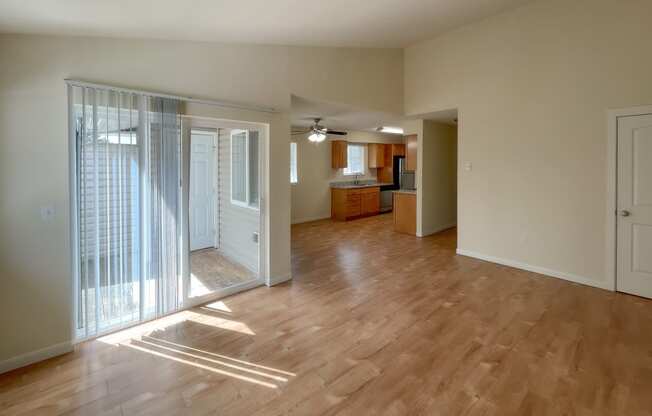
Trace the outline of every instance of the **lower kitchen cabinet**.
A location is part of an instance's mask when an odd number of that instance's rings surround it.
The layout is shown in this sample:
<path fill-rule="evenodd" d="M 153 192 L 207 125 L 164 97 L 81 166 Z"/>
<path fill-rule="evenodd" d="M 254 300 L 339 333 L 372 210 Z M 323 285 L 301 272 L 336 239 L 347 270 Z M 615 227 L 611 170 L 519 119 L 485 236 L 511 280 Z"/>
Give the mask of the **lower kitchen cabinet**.
<path fill-rule="evenodd" d="M 398 232 L 414 235 L 416 235 L 416 192 L 393 192 L 393 208 L 394 230 Z"/>
<path fill-rule="evenodd" d="M 361 190 L 361 215 L 377 215 L 380 211 L 380 193 L 379 188 L 365 188 Z"/>
<path fill-rule="evenodd" d="M 363 187 L 361 188 L 331 188 L 331 218 L 335 220 L 344 221 L 365 216 L 376 215 L 380 213 L 380 187 Z"/>

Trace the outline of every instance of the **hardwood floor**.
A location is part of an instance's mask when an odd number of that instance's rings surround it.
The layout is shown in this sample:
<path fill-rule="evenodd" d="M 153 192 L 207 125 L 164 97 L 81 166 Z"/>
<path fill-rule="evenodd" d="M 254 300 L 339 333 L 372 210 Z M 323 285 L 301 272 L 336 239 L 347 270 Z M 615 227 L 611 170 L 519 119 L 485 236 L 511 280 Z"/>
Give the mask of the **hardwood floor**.
<path fill-rule="evenodd" d="M 392 232 L 391 214 L 344 223 L 320 222 L 292 227 L 293 282 L 272 288 L 258 288 L 81 346 L 73 353 L 0 376 L 0 414 L 180 415 L 334 415 L 650 415 L 652 406 L 652 302 L 455 255 L 455 230 L 422 239 Z"/>

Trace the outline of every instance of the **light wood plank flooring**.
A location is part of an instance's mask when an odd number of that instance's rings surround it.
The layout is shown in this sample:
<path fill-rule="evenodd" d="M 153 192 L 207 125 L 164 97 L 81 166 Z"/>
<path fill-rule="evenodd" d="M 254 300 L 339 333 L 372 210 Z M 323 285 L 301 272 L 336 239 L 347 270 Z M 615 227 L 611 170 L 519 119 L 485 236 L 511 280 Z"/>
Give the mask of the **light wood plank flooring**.
<path fill-rule="evenodd" d="M 345 223 L 318 222 L 293 227 L 292 249 L 294 282 L 271 288 L 258 288 L 145 326 L 79 346 L 73 353 L 0 376 L 0 414 L 179 415 L 551 415 L 652 415 L 652 302 L 454 255 L 455 230 L 422 239 L 391 232 L 391 214 Z"/>

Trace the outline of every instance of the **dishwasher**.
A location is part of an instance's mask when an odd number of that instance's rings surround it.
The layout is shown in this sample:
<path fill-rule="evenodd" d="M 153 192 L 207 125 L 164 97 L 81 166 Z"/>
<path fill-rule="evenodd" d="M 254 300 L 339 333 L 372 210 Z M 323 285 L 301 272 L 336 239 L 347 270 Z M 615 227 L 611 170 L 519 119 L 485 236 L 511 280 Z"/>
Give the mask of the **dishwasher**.
<path fill-rule="evenodd" d="M 387 212 L 392 211 L 393 207 L 393 194 L 394 186 L 387 186 L 391 189 L 383 190 L 384 187 L 381 187 L 380 196 L 380 212 Z"/>
<path fill-rule="evenodd" d="M 401 189 L 401 178 L 404 172 L 405 162 L 404 156 L 393 156 L 393 184 L 382 185 L 380 188 L 380 212 L 388 212 L 393 210 L 393 191 Z"/>

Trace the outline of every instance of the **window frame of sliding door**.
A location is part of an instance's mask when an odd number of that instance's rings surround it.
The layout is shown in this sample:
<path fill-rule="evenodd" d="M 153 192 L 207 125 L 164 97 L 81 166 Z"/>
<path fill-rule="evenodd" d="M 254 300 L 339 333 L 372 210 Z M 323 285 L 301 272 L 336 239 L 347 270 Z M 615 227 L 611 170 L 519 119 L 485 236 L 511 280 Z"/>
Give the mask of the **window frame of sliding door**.
<path fill-rule="evenodd" d="M 226 288 L 215 292 L 205 297 L 200 297 L 191 301 L 184 299 L 177 310 L 116 328 L 86 336 L 78 337 L 77 327 L 78 323 L 78 301 L 80 277 L 79 194 L 78 174 L 79 164 L 79 154 L 76 134 L 76 125 L 72 109 L 74 103 L 73 84 L 67 84 L 69 168 L 69 208 L 70 253 L 72 288 L 71 292 L 73 299 L 71 303 L 70 318 L 71 325 L 70 338 L 70 346 L 100 338 L 114 332 L 125 330 L 170 315 L 249 289 L 271 283 L 269 279 L 268 260 L 268 226 L 269 158 L 270 127 L 268 123 L 241 121 L 233 121 L 213 118 L 209 120 L 231 124 L 236 123 L 250 126 L 259 131 L 259 222 L 259 243 L 258 274 L 255 280 Z M 187 230 L 187 213 L 182 207 L 182 228 L 180 250 L 184 250 Z M 190 271 L 187 264 L 189 251 L 181 254 L 181 277 L 185 278 L 184 271 Z M 180 183 L 184 184 L 186 172 L 183 168 L 180 173 Z M 181 185 L 181 195 L 188 191 Z M 181 143 L 181 158 L 183 158 L 183 143 Z M 182 124 L 186 116 L 181 116 Z"/>
<path fill-rule="evenodd" d="M 73 105 L 74 105 L 73 85 L 67 84 L 68 120 L 69 173 L 69 199 L 70 241 L 71 247 L 70 254 L 72 282 L 72 295 L 73 299 L 71 311 L 71 339 L 73 344 L 78 342 L 77 330 L 79 302 L 78 304 L 79 288 L 80 266 L 79 257 L 80 251 L 79 246 L 80 242 L 79 235 L 79 202 L 78 197 L 79 193 L 78 182 L 78 155 L 76 131 L 76 123 L 74 117 Z"/>
<path fill-rule="evenodd" d="M 218 146 L 219 155 L 219 129 L 257 130 L 259 135 L 258 146 L 259 156 L 258 160 L 259 198 L 259 205 L 257 209 L 259 216 L 258 255 L 258 272 L 256 278 L 250 281 L 220 289 L 211 293 L 193 298 L 189 298 L 190 261 L 189 238 L 189 214 L 187 208 L 182 211 L 182 241 L 181 246 L 183 251 L 181 255 L 182 260 L 183 300 L 180 311 L 211 302 L 240 292 L 267 284 L 269 280 L 267 266 L 268 262 L 267 233 L 268 216 L 267 202 L 269 174 L 269 124 L 258 122 L 238 120 L 228 120 L 219 118 L 182 115 L 182 131 L 187 131 L 189 145 L 192 130 L 200 131 L 204 129 L 217 128 Z M 181 173 L 182 179 L 182 206 L 186 207 L 185 202 L 189 195 L 189 166 L 184 166 Z M 183 154 L 190 151 L 188 145 L 183 145 L 184 137 L 182 136 L 182 160 L 189 164 L 190 155 Z M 229 136 L 229 152 L 231 145 Z M 184 123 L 191 123 L 185 127 Z M 254 208 L 246 207 L 253 210 Z"/>

